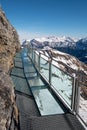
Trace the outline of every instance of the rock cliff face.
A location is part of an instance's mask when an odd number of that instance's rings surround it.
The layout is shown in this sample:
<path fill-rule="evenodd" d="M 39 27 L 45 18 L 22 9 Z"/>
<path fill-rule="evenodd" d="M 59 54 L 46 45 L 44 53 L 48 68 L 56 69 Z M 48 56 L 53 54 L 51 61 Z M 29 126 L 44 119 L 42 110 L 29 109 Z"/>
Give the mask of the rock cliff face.
<path fill-rule="evenodd" d="M 18 116 L 17 107 L 15 103 L 15 97 L 14 90 L 14 86 L 8 73 L 11 68 L 14 65 L 13 58 L 17 50 L 18 51 L 20 49 L 20 45 L 18 35 L 16 31 L 12 25 L 10 23 L 6 17 L 4 12 L 3 12 L 1 8 L 0 9 L 0 130 L 9 130 L 7 129 L 13 130 L 17 130 L 17 128 L 16 126 L 18 122 Z"/>
<path fill-rule="evenodd" d="M 4 12 L 2 12 L 1 8 L 0 10 L 0 66 L 1 70 L 4 70 L 5 72 L 9 72 L 8 71 L 13 64 L 13 60 L 12 59 L 15 54 L 16 50 L 18 50 L 20 47 L 18 36 L 16 30 L 14 28 L 9 22 L 5 16 Z"/>

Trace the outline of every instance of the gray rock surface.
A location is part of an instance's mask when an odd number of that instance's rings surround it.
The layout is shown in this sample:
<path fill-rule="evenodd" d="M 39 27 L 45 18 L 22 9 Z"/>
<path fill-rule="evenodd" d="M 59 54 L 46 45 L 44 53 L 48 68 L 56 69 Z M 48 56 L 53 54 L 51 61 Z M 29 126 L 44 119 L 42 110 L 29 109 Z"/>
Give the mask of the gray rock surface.
<path fill-rule="evenodd" d="M 12 65 L 13 67 L 13 57 L 15 54 L 15 53 L 20 47 L 18 35 L 16 31 L 12 25 L 10 23 L 6 17 L 4 12 L 0 9 L 0 68 L 6 72 L 8 72 L 8 70 L 9 70 Z"/>
<path fill-rule="evenodd" d="M 8 73 L 9 71 L 14 65 L 13 59 L 16 53 L 20 48 L 20 45 L 18 35 L 16 31 L 12 25 L 11 25 L 9 21 L 6 17 L 4 12 L 3 12 L 1 8 L 0 9 L 0 130 L 8 130 L 10 127 L 10 130 L 17 130 L 18 128 L 17 129 L 18 119 L 18 111 L 15 101 L 15 99 L 14 86 L 10 77 Z"/>

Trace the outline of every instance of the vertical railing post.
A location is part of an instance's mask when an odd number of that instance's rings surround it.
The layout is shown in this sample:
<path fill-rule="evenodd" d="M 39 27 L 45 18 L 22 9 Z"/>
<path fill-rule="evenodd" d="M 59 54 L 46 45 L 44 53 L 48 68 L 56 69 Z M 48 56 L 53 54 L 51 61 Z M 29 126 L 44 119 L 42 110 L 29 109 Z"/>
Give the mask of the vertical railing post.
<path fill-rule="evenodd" d="M 34 53 L 34 66 L 35 64 L 35 60 L 36 56 L 35 55 L 35 50 Z"/>
<path fill-rule="evenodd" d="M 76 87 L 75 92 L 76 90 L 75 95 L 76 93 L 75 98 L 75 111 L 77 115 L 79 112 L 79 108 L 80 96 L 80 88 L 79 83 L 76 77 Z"/>
<path fill-rule="evenodd" d="M 28 46 L 28 55 L 29 53 L 29 44 Z"/>
<path fill-rule="evenodd" d="M 28 44 L 28 53 L 30 57 L 30 44 Z"/>
<path fill-rule="evenodd" d="M 34 57 L 35 59 L 34 54 L 34 47 L 33 49 L 33 53 L 32 60 L 34 63 Z"/>
<path fill-rule="evenodd" d="M 73 80 L 72 91 L 71 105 L 71 108 L 74 113 L 75 111 L 75 101 L 76 89 L 76 75 L 74 73 L 73 78 Z"/>
<path fill-rule="evenodd" d="M 38 64 L 38 69 L 40 73 L 40 61 L 41 53 L 39 51 L 39 55 Z"/>
<path fill-rule="evenodd" d="M 49 83 L 51 86 L 51 82 L 52 72 L 52 68 L 51 63 L 52 65 L 52 61 L 53 60 L 49 59 Z"/>
<path fill-rule="evenodd" d="M 29 55 L 31 58 L 31 47 L 30 45 L 29 51 Z"/>
<path fill-rule="evenodd" d="M 80 92 L 80 88 L 78 82 L 77 77 L 78 76 L 74 75 L 74 80 L 73 87 L 72 92 L 73 90 L 73 94 L 72 97 L 73 95 L 72 100 L 72 109 L 75 114 L 78 114 L 79 110 L 79 106 Z"/>
<path fill-rule="evenodd" d="M 33 59 L 33 45 L 32 47 L 32 61 Z"/>

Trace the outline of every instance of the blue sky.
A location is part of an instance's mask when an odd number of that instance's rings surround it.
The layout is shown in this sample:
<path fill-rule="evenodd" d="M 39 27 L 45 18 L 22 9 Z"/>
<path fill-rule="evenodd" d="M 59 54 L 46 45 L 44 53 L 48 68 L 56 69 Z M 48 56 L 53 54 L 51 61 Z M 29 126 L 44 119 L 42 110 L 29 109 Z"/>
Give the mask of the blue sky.
<path fill-rule="evenodd" d="M 5 12 L 7 17 L 11 23 L 16 29 L 18 32 L 21 39 L 23 39 L 27 38 L 27 39 L 36 37 L 45 36 L 64 36 L 62 35 L 69 36 L 79 38 L 79 37 L 83 37 L 87 36 L 87 0 L 13 0 L 0 0 L 0 3 L 2 7 Z"/>

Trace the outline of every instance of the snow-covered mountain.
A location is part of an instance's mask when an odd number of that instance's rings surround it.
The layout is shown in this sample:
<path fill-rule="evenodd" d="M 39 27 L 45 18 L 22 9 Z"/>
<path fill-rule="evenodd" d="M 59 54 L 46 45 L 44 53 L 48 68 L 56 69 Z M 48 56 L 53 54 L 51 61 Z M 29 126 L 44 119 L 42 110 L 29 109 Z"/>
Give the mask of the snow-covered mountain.
<path fill-rule="evenodd" d="M 87 37 L 85 38 L 83 38 L 79 40 L 74 39 L 69 37 L 64 37 L 66 36 L 60 37 L 51 36 L 49 37 L 45 37 L 37 38 L 30 40 L 27 42 L 25 43 L 29 43 L 33 46 L 37 48 L 43 48 L 47 46 L 53 48 L 54 48 L 60 51 L 67 53 L 76 57 L 80 60 L 86 63 L 87 65 Z"/>
<path fill-rule="evenodd" d="M 45 37 L 32 39 L 30 42 L 33 46 L 37 47 L 41 47 L 48 46 L 55 48 L 56 47 L 61 47 L 74 46 L 75 42 L 72 38 L 63 36 L 64 37 L 58 37 L 52 36 L 50 37 Z"/>
<path fill-rule="evenodd" d="M 63 52 L 67 53 L 76 57 L 80 60 L 86 63 L 87 65 L 87 37 L 79 40 L 73 39 L 72 38 L 63 36 L 64 37 L 56 37 L 53 36 L 49 37 L 45 37 L 32 39 L 30 42 L 32 45 L 33 46 L 38 48 L 42 48 L 46 46 L 48 46 L 56 49 Z"/>
<path fill-rule="evenodd" d="M 49 37 L 45 37 L 37 38 L 30 40 L 30 42 L 33 46 L 37 47 L 41 46 L 39 47 L 49 46 L 53 48 L 60 47 L 75 47 L 77 49 L 81 49 L 79 50 L 86 49 L 87 49 L 87 37 L 85 38 L 83 38 L 79 40 L 74 39 L 69 37 L 64 37 L 66 36 L 60 37 L 51 36 Z"/>
<path fill-rule="evenodd" d="M 73 42 L 73 40 L 69 37 L 65 37 L 67 36 L 59 37 L 52 36 L 48 37 L 44 37 L 40 38 L 35 38 L 37 41 L 42 42 L 48 41 L 49 42 L 67 42 L 68 41 Z"/>

